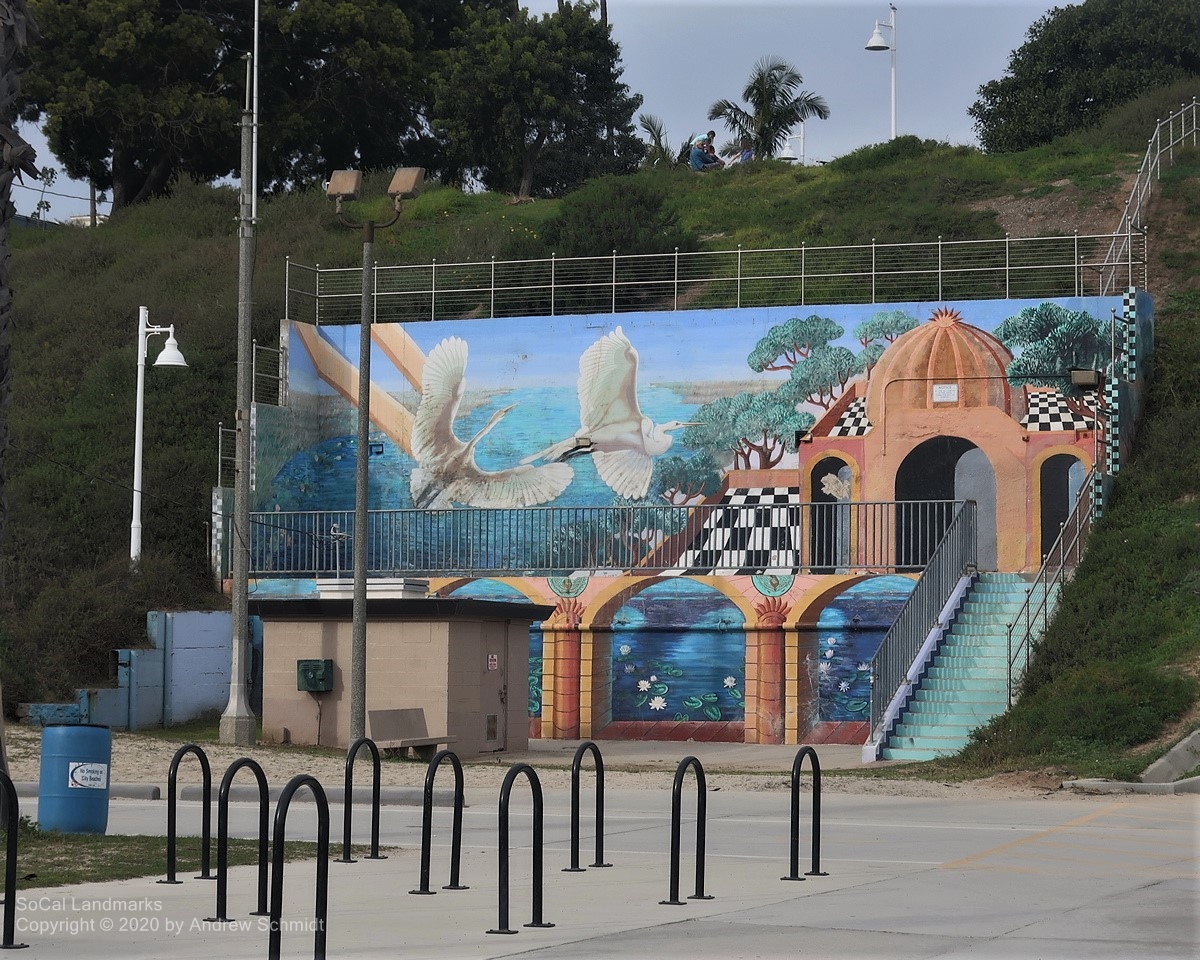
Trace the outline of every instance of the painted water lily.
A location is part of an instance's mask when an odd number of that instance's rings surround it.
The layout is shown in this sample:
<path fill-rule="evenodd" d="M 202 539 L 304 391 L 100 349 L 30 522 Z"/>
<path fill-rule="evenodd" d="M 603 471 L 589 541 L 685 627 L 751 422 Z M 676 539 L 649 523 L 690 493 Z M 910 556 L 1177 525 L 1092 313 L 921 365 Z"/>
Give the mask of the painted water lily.
<path fill-rule="evenodd" d="M 660 711 L 665 709 L 667 705 L 666 699 L 661 696 L 655 696 L 649 700 L 649 707 L 653 710 Z"/>
<path fill-rule="evenodd" d="M 651 675 L 649 678 L 649 682 L 653 683 L 658 681 L 658 677 L 655 675 Z"/>
<path fill-rule="evenodd" d="M 735 687 L 736 683 L 735 677 L 731 676 L 726 676 L 723 681 L 724 688 L 731 688 Z"/>
<path fill-rule="evenodd" d="M 834 636 L 826 637 L 824 642 L 830 646 L 835 646 L 837 643 L 837 638 Z"/>
<path fill-rule="evenodd" d="M 831 666 L 827 661 L 822 661 L 818 663 L 818 673 L 821 675 L 825 675 L 829 673 Z"/>
<path fill-rule="evenodd" d="M 858 664 L 856 669 L 860 672 L 868 672 L 871 668 L 871 664 L 868 662 L 862 662 Z"/>
<path fill-rule="evenodd" d="M 619 647 L 619 651 L 620 655 L 624 656 L 628 656 L 632 651 L 632 647 L 628 644 L 624 644 Z"/>
<path fill-rule="evenodd" d="M 624 672 L 627 674 L 631 674 L 635 672 L 636 668 L 634 664 L 624 664 Z"/>
<path fill-rule="evenodd" d="M 651 686 L 651 681 L 642 679 L 638 681 L 637 686 L 638 690 L 643 692 L 649 690 Z"/>
<path fill-rule="evenodd" d="M 843 680 L 838 685 L 839 691 L 843 692 L 848 692 L 850 688 L 850 684 L 849 681 Z"/>
<path fill-rule="evenodd" d="M 833 649 L 829 649 L 824 652 L 824 656 L 827 658 L 831 658 L 835 656 L 835 652 Z"/>

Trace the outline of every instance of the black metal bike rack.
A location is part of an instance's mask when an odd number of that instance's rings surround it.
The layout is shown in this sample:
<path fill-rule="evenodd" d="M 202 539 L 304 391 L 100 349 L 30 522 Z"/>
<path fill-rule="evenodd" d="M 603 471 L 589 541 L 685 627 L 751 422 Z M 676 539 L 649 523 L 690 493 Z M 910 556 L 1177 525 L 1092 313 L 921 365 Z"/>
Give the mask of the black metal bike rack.
<path fill-rule="evenodd" d="M 1 949 L 19 949 L 28 947 L 28 944 L 15 942 L 16 899 L 16 877 L 19 822 L 19 804 L 14 784 L 6 773 L 0 770 L 0 792 L 7 835 L 6 846 L 6 860 L 4 882 L 3 941 L 0 945 Z"/>
<path fill-rule="evenodd" d="M 274 822 L 273 837 L 270 918 L 268 960 L 279 960 L 281 949 L 281 927 L 283 894 L 286 817 L 293 795 L 301 788 L 308 787 L 312 793 L 318 809 L 318 829 L 316 866 L 315 905 L 314 960 L 325 960 L 326 950 L 328 902 L 328 875 L 330 820 L 328 800 L 323 788 L 317 779 L 306 773 L 292 778 L 284 788 L 278 800 Z"/>
<path fill-rule="evenodd" d="M 256 778 L 259 794 L 259 838 L 257 907 L 250 916 L 267 916 L 268 912 L 269 806 L 268 784 L 264 771 L 256 761 L 248 757 L 242 757 L 231 764 L 223 776 L 218 793 L 217 872 L 216 915 L 208 919 L 213 922 L 230 922 L 227 913 L 228 862 L 228 824 L 229 792 L 235 776 L 241 769 L 250 769 Z"/>
<path fill-rule="evenodd" d="M 571 770 L 571 817 L 570 866 L 563 869 L 563 872 L 583 872 L 585 868 L 579 867 L 580 823 L 580 784 L 581 766 L 585 753 L 591 752 L 594 760 L 597 780 L 596 785 L 595 830 L 595 861 L 589 866 L 598 868 L 611 867 L 611 863 L 604 862 L 603 846 L 604 830 L 604 802 L 603 763 L 600 751 L 596 744 L 590 740 L 581 743 L 574 755 Z"/>
<path fill-rule="evenodd" d="M 362 737 L 353 742 L 348 749 L 345 770 L 344 820 L 342 857 L 334 862 L 351 863 L 357 862 L 351 857 L 351 843 L 353 800 L 353 768 L 356 757 L 361 748 L 366 746 L 372 755 L 373 771 L 371 842 L 371 852 L 364 859 L 387 859 L 386 855 L 379 855 L 381 762 L 379 751 L 373 739 Z"/>
<path fill-rule="evenodd" d="M 179 766 L 185 755 L 194 754 L 199 761 L 202 773 L 201 873 L 196 879 L 217 879 L 210 872 L 211 820 L 211 769 L 206 753 L 198 745 L 189 743 L 180 747 L 173 756 L 168 774 L 167 841 L 167 878 L 156 882 L 163 884 L 177 884 L 183 882 L 176 878 L 177 826 L 177 778 Z"/>
<path fill-rule="evenodd" d="M 790 874 L 781 880 L 802 881 L 807 876 L 828 876 L 820 870 L 820 821 L 821 799 L 821 774 L 818 756 L 814 748 L 810 746 L 803 746 L 797 753 L 792 766 L 791 780 Z M 800 773 L 805 756 L 810 758 L 813 780 L 813 807 L 811 831 L 811 851 L 812 855 L 811 868 L 803 877 L 799 874 Z"/>
<path fill-rule="evenodd" d="M 434 781 L 440 764 L 445 760 L 450 760 L 454 772 L 455 782 L 451 856 L 449 884 L 441 888 L 448 890 L 464 890 L 469 888 L 459 883 L 461 851 L 462 820 L 464 804 L 464 777 L 461 762 L 452 750 L 440 750 L 429 762 L 425 781 L 423 798 L 422 845 L 419 888 L 408 892 L 415 895 L 434 895 L 435 891 L 430 890 L 433 796 Z"/>
<path fill-rule="evenodd" d="M 542 920 L 543 855 L 543 800 L 540 782 L 534 769 L 526 763 L 518 763 L 509 770 L 501 787 L 499 802 L 499 902 L 498 924 L 496 928 L 487 930 L 487 934 L 515 934 L 520 932 L 509 928 L 509 799 L 512 786 L 518 775 L 524 774 L 529 781 L 533 800 L 533 833 L 532 848 L 533 866 L 532 889 L 532 920 L 525 927 L 549 928 L 555 925 Z"/>
<path fill-rule="evenodd" d="M 711 895 L 704 894 L 705 829 L 706 815 L 706 782 L 702 764 L 697 757 L 689 756 L 680 761 L 674 778 L 672 802 L 670 869 L 670 899 L 659 902 L 665 905 L 685 905 L 679 899 L 681 804 L 682 785 L 687 769 L 693 767 L 696 775 L 697 789 L 697 817 L 695 891 L 688 899 L 714 899 Z"/>

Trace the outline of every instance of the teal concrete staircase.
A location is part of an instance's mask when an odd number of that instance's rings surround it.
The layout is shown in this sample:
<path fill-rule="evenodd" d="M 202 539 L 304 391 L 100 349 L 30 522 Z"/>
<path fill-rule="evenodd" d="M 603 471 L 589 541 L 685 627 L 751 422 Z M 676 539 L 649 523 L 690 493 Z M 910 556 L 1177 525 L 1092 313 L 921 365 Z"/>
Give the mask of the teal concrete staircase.
<path fill-rule="evenodd" d="M 1008 624 L 1014 620 L 1029 594 L 1030 586 L 1019 574 L 982 573 L 972 586 L 960 610 L 935 653 L 882 749 L 882 760 L 926 760 L 958 752 L 966 745 L 969 733 L 1008 709 Z"/>

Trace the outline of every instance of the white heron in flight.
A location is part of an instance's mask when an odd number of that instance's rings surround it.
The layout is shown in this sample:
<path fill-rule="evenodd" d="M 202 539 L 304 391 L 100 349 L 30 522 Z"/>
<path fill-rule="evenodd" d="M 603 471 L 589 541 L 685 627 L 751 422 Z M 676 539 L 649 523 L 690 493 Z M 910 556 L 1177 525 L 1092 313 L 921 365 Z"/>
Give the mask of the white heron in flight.
<path fill-rule="evenodd" d="M 495 412 L 484 427 L 465 443 L 456 436 L 454 428 L 464 390 L 464 379 L 468 349 L 465 340 L 452 337 L 438 343 L 431 351 L 424 365 L 421 398 L 412 429 L 412 454 L 420 465 L 411 472 L 410 489 L 414 505 L 420 508 L 445 509 L 455 502 L 477 507 L 512 508 L 536 505 L 557 498 L 571 482 L 574 470 L 566 463 L 553 463 L 537 466 L 523 464 L 507 469 L 492 471 L 481 469 L 474 460 L 477 443 L 515 406 L 511 404 Z"/>
<path fill-rule="evenodd" d="M 578 386 L 581 426 L 572 436 L 522 461 L 525 465 L 541 458 L 550 464 L 584 454 L 591 454 L 600 478 L 620 497 L 636 499 L 644 497 L 649 489 L 653 468 L 653 458 L 667 452 L 673 441 L 671 431 L 698 424 L 673 420 L 658 425 L 642 413 L 637 398 L 638 353 L 619 326 L 589 347 L 580 357 Z"/>

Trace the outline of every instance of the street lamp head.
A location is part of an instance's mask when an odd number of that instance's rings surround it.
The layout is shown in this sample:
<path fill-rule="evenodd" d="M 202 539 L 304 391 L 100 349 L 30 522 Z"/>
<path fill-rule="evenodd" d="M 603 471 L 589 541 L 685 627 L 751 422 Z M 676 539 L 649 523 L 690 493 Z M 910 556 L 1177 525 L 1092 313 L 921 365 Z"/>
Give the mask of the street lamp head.
<path fill-rule="evenodd" d="M 866 45 L 865 49 L 869 51 L 886 51 L 892 49 L 891 45 L 883 37 L 880 23 L 877 21 L 873 32 Z"/>
<path fill-rule="evenodd" d="M 168 331 L 168 337 L 162 350 L 155 361 L 153 366 L 181 366 L 186 367 L 188 364 L 179 349 L 172 324 Z"/>
<path fill-rule="evenodd" d="M 413 199 L 419 195 L 422 187 L 425 172 L 423 167 L 397 168 L 387 190 L 388 195 L 398 202 L 402 200 Z"/>
<path fill-rule="evenodd" d="M 362 173 L 356 170 L 339 170 L 333 172 L 326 187 L 326 193 L 328 198 L 338 201 L 356 199 L 361 187 Z"/>

